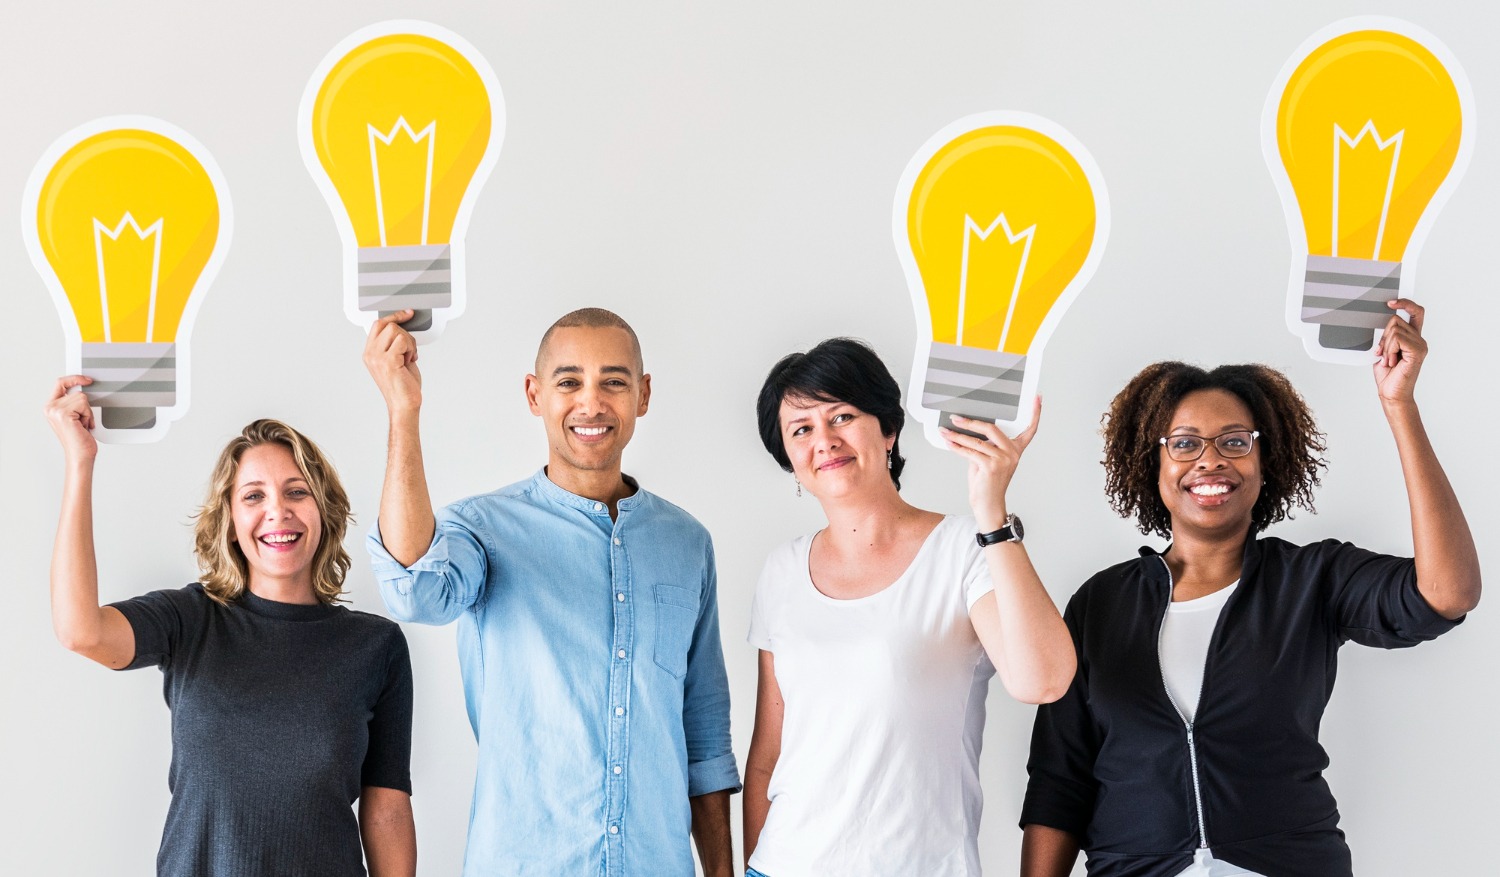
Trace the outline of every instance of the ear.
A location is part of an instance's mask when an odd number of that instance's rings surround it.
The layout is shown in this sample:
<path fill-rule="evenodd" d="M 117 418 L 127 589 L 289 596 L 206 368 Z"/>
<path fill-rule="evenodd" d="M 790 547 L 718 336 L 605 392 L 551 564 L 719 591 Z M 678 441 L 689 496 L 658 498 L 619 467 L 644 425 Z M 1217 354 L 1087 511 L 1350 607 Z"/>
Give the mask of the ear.
<path fill-rule="evenodd" d="M 524 393 L 526 397 L 530 411 L 534 415 L 540 416 L 542 412 L 538 402 L 538 394 L 541 388 L 539 379 L 533 374 L 526 374 L 524 381 Z"/>
<path fill-rule="evenodd" d="M 651 391 L 651 376 L 648 374 L 643 374 L 640 381 L 640 398 L 638 408 L 636 415 L 638 417 L 646 415 L 648 409 Z"/>

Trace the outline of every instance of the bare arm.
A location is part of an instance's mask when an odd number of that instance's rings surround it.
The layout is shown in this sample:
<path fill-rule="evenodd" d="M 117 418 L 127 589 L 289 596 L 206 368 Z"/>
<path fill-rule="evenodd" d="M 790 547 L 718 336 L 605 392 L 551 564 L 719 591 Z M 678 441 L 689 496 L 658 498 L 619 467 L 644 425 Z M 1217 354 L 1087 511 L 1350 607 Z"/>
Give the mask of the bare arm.
<path fill-rule="evenodd" d="M 1006 542 L 983 548 L 994 591 L 979 599 L 969 611 L 972 625 L 1010 696 L 1024 703 L 1048 703 L 1065 694 L 1077 668 L 1073 641 L 1054 603 L 1042 584 L 1021 542 Z M 1012 440 L 991 423 L 954 417 L 966 428 L 985 434 L 987 441 L 945 429 L 949 447 L 969 460 L 969 498 L 981 533 L 1003 528 L 1007 515 L 1005 494 L 1023 451 L 1035 434 L 1041 412 L 1038 398 L 1031 426 Z"/>
<path fill-rule="evenodd" d="M 774 669 L 774 656 L 769 650 L 759 650 L 759 676 L 754 730 L 746 764 L 743 801 L 743 838 L 746 868 L 756 847 L 767 817 L 770 805 L 768 790 L 770 779 L 780 755 L 784 710 L 784 705 Z"/>
<path fill-rule="evenodd" d="M 726 789 L 689 798 L 691 814 L 691 830 L 705 877 L 732 877 L 734 870 L 732 844 L 732 834 L 730 828 L 730 791 Z"/>
<path fill-rule="evenodd" d="M 1024 827 L 1021 857 L 1020 877 L 1067 877 L 1072 871 L 1080 849 L 1078 839 L 1067 832 L 1047 826 L 1030 824 Z"/>
<path fill-rule="evenodd" d="M 53 553 L 50 576 L 54 633 L 62 646 L 115 670 L 128 665 L 135 655 L 134 629 L 117 609 L 99 606 L 97 569 L 92 524 L 92 484 L 97 445 L 89 430 L 93 427 L 93 415 L 85 394 L 68 392 L 72 388 L 92 383 L 88 377 L 74 375 L 59 379 L 46 406 L 46 417 L 63 447 L 66 462 L 62 506 Z"/>
<path fill-rule="evenodd" d="M 401 564 L 408 567 L 423 555 L 431 544 L 435 531 L 435 518 L 426 481 L 421 448 L 419 422 L 422 392 L 416 341 L 398 324 L 412 317 L 412 311 L 404 310 L 378 320 L 371 328 L 364 350 L 364 362 L 384 398 L 389 418 L 388 453 L 379 514 L 380 539 L 387 552 Z"/>
<path fill-rule="evenodd" d="M 1453 620 L 1476 608 L 1481 595 L 1481 572 L 1474 540 L 1457 498 L 1425 432 L 1414 396 L 1414 385 L 1428 350 L 1421 333 L 1425 309 L 1408 299 L 1390 301 L 1389 306 L 1406 310 L 1412 316 L 1409 324 L 1394 315 L 1388 323 L 1379 346 L 1374 371 L 1381 403 L 1396 442 L 1409 501 L 1418 587 L 1424 598 L 1439 614 Z"/>
<path fill-rule="evenodd" d="M 364 786 L 360 797 L 358 815 L 362 842 L 370 877 L 415 877 L 417 856 L 414 821 L 409 794 L 403 791 L 375 786 Z"/>

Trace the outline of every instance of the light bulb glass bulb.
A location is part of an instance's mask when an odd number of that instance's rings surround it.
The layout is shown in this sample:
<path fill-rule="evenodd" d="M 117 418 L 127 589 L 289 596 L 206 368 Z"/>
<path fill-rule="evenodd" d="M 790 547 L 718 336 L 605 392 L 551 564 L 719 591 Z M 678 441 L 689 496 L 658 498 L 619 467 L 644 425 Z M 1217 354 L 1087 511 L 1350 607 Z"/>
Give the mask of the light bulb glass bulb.
<path fill-rule="evenodd" d="M 950 414 L 997 422 L 1009 428 L 1025 428 L 1032 412 L 1022 401 L 1035 395 L 1042 349 L 1061 316 L 1093 272 L 1107 236 L 1108 210 L 1102 178 L 1090 156 L 1067 132 L 1045 119 L 1020 113 L 993 113 L 965 118 L 938 133 L 911 161 L 899 187 L 895 209 L 895 234 L 911 288 L 920 333 L 907 405 L 914 417 L 928 425 L 928 436 L 942 447 L 936 426 L 951 426 Z"/>
<path fill-rule="evenodd" d="M 68 369 L 95 379 L 84 391 L 100 411 L 95 434 L 110 442 L 152 441 L 187 410 L 187 340 L 197 301 L 210 283 L 228 245 L 230 223 L 227 186 L 208 153 L 184 132 L 158 120 L 141 117 L 104 118 L 69 133 L 51 146 L 34 171 L 27 189 L 24 227 L 33 262 L 47 281 L 68 334 Z"/>
<path fill-rule="evenodd" d="M 1469 101 L 1464 76 L 1440 43 L 1401 21 L 1363 18 L 1341 22 L 1319 33 L 1296 53 L 1271 92 L 1263 125 L 1266 156 L 1280 187 L 1294 246 L 1300 251 L 1288 304 L 1288 321 L 1316 358 L 1363 363 L 1392 312 L 1385 304 L 1410 289 L 1414 258 L 1445 186 L 1457 180 L 1467 155 Z"/>
<path fill-rule="evenodd" d="M 473 200 L 497 158 L 503 131 L 503 103 L 497 80 L 483 58 L 455 34 L 423 22 L 391 21 L 362 29 L 334 49 L 314 73 L 302 103 L 301 139 L 304 159 L 332 208 L 345 245 L 345 310 L 358 325 L 367 326 L 379 315 L 409 307 L 419 313 L 404 325 L 424 341 L 464 308 L 462 241 Z"/>

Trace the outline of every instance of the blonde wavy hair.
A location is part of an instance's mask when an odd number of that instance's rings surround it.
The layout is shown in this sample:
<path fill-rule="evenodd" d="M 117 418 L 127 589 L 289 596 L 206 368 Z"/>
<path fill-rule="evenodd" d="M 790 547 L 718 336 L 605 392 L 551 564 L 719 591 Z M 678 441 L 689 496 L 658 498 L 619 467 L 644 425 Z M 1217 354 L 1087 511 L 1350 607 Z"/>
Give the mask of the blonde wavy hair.
<path fill-rule="evenodd" d="M 242 597 L 248 585 L 248 565 L 242 550 L 231 537 L 233 529 L 231 499 L 241 458 L 246 451 L 262 445 L 279 444 L 290 452 L 302 476 L 306 479 L 321 519 L 322 536 L 313 558 L 313 584 L 316 597 L 323 604 L 339 603 L 351 559 L 343 547 L 343 538 L 353 518 L 348 497 L 331 462 L 312 441 L 285 423 L 271 419 L 254 420 L 223 449 L 214 468 L 207 497 L 195 516 L 195 550 L 205 591 L 213 600 L 226 605 Z"/>

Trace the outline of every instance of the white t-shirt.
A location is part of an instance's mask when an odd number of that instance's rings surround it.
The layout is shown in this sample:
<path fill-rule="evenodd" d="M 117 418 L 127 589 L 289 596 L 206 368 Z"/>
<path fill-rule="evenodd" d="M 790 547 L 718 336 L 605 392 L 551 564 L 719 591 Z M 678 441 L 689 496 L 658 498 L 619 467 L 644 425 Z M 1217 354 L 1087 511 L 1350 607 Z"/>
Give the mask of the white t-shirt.
<path fill-rule="evenodd" d="M 924 542 L 908 569 L 891 586 L 864 598 L 838 601 L 817 591 L 809 575 L 810 535 L 776 548 L 768 557 L 754 597 L 749 642 L 772 653 L 784 705 L 781 752 L 769 785 L 770 811 L 749 866 L 772 877 L 836 877 L 840 875 L 919 874 L 925 877 L 970 877 L 981 873 L 976 839 L 983 801 L 978 772 L 988 682 L 994 671 L 968 619 L 968 607 L 993 589 L 971 517 L 945 517 Z"/>
<path fill-rule="evenodd" d="M 1165 683 L 1173 701 L 1187 721 L 1194 721 L 1198 707 L 1211 637 L 1223 608 L 1237 587 L 1236 582 L 1213 593 L 1196 599 L 1169 603 L 1160 636 L 1159 655 Z"/>

